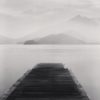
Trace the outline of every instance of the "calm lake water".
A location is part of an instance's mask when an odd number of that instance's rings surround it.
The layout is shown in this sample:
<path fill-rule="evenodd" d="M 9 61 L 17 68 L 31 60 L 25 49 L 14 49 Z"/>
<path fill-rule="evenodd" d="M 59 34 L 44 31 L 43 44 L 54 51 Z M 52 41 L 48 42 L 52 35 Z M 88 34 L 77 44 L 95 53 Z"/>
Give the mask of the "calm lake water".
<path fill-rule="evenodd" d="M 57 46 L 48 46 L 44 45 L 40 46 L 40 45 L 35 46 L 13 45 L 1 45 L 0 48 L 0 93 L 1 95 L 10 87 L 23 75 L 26 71 L 33 68 L 36 64 L 41 63 L 51 62 L 52 63 L 62 63 L 66 66 L 65 67 L 70 69 L 84 88 L 87 94 L 90 98 L 92 100 L 100 100 L 100 45 L 81 45 Z"/>

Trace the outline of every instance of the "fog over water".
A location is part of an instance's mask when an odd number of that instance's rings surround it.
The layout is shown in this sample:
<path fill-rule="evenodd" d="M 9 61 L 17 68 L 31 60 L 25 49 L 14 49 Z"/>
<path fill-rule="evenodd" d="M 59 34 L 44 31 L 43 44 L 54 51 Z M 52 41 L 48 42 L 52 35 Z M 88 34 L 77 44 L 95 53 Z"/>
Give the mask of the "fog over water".
<path fill-rule="evenodd" d="M 0 48 L 0 94 L 2 94 L 16 82 L 27 70 L 31 69 L 37 64 L 42 62 L 44 63 L 48 62 L 55 63 L 63 63 L 65 66 L 65 68 L 69 68 L 73 72 L 75 76 L 84 88 L 91 100 L 100 100 L 100 78 L 100 45 L 71 45 L 63 46 L 65 45 L 59 46 L 60 45 L 56 46 L 49 45 L 51 46 L 42 45 L 32 46 L 12 45 L 14 46 L 6 45 L 1 45 Z"/>

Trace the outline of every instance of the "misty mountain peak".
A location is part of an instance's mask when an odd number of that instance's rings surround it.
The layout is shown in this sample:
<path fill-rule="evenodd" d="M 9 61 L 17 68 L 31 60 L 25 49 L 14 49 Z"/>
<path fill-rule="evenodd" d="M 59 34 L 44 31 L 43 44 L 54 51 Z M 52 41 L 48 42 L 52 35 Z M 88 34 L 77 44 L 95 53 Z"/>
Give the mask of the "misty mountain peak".
<path fill-rule="evenodd" d="M 24 42 L 24 44 L 29 44 L 27 43 L 32 44 L 34 44 L 36 41 L 36 44 L 84 44 L 85 42 L 79 39 L 66 34 L 62 33 L 58 34 L 53 34 L 46 36 L 42 38 L 37 39 L 34 43 L 34 40 L 29 41 L 29 40 Z"/>
<path fill-rule="evenodd" d="M 73 22 L 85 24 L 90 25 L 98 25 L 98 24 L 95 19 L 87 17 L 87 16 L 78 15 L 74 17 L 69 21 Z"/>

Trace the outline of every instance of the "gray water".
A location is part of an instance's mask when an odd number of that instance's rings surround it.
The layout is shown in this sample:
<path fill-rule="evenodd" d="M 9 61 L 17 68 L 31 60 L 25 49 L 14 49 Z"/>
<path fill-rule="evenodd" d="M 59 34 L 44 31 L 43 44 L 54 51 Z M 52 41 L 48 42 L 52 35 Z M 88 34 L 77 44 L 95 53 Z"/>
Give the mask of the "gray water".
<path fill-rule="evenodd" d="M 44 63 L 49 62 L 54 63 L 52 62 L 63 63 L 65 66 L 65 68 L 69 68 L 74 74 L 78 81 L 80 82 L 87 94 L 90 98 L 92 100 L 100 100 L 100 61 L 100 45 L 78 45 L 60 46 L 48 46 L 44 45 L 40 46 L 41 45 L 36 46 L 32 46 L 16 45 L 11 46 L 9 45 L 1 45 L 0 48 L 0 93 L 1 95 L 15 83 L 27 70 L 31 69 L 37 64 L 42 62 Z"/>

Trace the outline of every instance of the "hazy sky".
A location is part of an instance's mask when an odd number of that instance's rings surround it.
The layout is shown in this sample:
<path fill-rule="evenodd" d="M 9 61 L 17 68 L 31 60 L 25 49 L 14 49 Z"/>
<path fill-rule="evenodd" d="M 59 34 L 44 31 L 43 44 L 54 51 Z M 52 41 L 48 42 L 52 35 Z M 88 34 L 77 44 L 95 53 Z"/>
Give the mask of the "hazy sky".
<path fill-rule="evenodd" d="M 100 0 L 0 0 L 0 34 L 10 37 L 15 38 L 19 38 L 25 36 L 29 34 L 33 34 L 34 37 L 42 36 L 47 34 L 50 34 L 50 29 L 52 34 L 57 31 L 58 33 L 57 29 L 61 26 L 57 23 L 62 23 L 62 25 L 65 20 L 69 20 L 70 18 L 79 14 L 86 17 L 100 20 Z M 94 37 L 94 33 L 91 33 L 91 38 L 98 39 L 98 33 Z M 85 38 L 89 38 L 87 35 L 88 33 L 84 31 L 84 35 L 81 35 Z M 97 31 L 96 29 L 97 33 L 99 31 L 100 27 L 96 27 Z M 51 26 L 55 26 L 55 30 L 53 27 L 51 28 L 50 28 Z M 90 30 L 87 31 L 90 32 Z M 78 35 L 77 33 L 76 36 Z M 63 32 L 62 30 L 61 32 Z M 46 30 L 47 29 L 49 30 Z M 90 33 L 89 34 L 90 36 Z"/>

